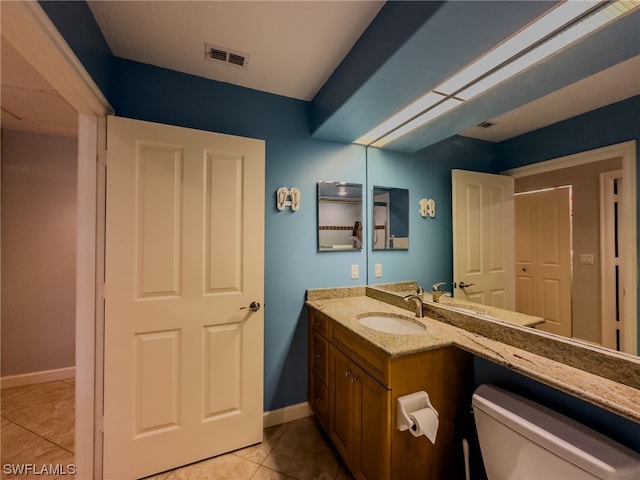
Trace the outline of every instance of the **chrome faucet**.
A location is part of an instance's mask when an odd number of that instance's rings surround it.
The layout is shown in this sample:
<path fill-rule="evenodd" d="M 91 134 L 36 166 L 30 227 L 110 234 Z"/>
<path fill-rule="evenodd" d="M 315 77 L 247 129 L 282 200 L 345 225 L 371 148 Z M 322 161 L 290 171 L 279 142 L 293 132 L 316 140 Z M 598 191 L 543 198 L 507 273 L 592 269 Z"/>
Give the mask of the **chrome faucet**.
<path fill-rule="evenodd" d="M 423 298 L 422 294 L 424 293 L 424 289 L 418 285 L 415 293 L 404 296 L 404 300 L 407 302 L 413 301 L 415 303 L 416 315 L 414 315 L 418 318 L 423 318 Z"/>
<path fill-rule="evenodd" d="M 446 296 L 450 297 L 452 296 L 451 292 L 439 290 L 441 286 L 446 285 L 446 282 L 441 282 L 433 285 L 431 291 L 432 289 L 432 296 L 433 300 L 435 303 L 439 303 L 442 296 Z"/>

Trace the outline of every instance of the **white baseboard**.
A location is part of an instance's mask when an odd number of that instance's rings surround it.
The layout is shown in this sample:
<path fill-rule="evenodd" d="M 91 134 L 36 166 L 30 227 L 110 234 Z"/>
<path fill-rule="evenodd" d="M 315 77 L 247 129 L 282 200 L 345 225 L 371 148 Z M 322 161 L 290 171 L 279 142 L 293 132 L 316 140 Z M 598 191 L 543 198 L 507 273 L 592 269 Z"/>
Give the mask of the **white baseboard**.
<path fill-rule="evenodd" d="M 276 410 L 264 412 L 263 423 L 263 427 L 266 428 L 279 425 L 285 423 L 303 418 L 313 415 L 313 413 L 307 401 L 299 404 L 293 405 Z"/>
<path fill-rule="evenodd" d="M 1 377 L 0 380 L 0 389 L 15 387 L 34 384 L 75 378 L 75 367 L 64 368 L 42 371 L 16 375 Z"/>

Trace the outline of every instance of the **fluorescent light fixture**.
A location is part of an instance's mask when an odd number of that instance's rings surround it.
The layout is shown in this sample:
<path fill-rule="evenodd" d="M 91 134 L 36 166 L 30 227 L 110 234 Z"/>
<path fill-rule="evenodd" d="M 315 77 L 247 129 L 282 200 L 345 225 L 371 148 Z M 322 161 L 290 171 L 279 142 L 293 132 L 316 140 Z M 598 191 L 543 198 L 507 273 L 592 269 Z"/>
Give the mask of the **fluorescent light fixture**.
<path fill-rule="evenodd" d="M 398 126 L 412 119 L 412 118 L 446 98 L 444 95 L 432 92 L 428 92 L 416 101 L 406 107 L 396 114 L 385 121 L 356 140 L 355 143 L 363 145 L 370 145 L 370 144 Z"/>
<path fill-rule="evenodd" d="M 630 1 L 620 1 L 612 4 L 579 22 L 495 72 L 480 80 L 456 95 L 464 100 L 469 100 L 490 89 L 565 48 L 571 45 L 627 12 L 640 5 L 636 2 Z"/>
<path fill-rule="evenodd" d="M 450 98 L 437 106 L 425 112 L 411 121 L 394 130 L 371 145 L 375 147 L 381 147 L 433 120 L 443 115 L 463 103 L 461 100 L 454 98 Z"/>
<path fill-rule="evenodd" d="M 619 0 L 609 4 L 589 16 L 588 12 L 598 5 L 603 4 L 603 0 L 568 0 L 555 7 L 492 50 L 461 70 L 453 76 L 355 141 L 359 144 L 381 147 L 423 126 L 457 107 L 465 101 L 469 100 L 565 48 L 626 13 L 640 7 L 638 0 Z M 577 21 L 578 22 L 562 31 L 565 26 Z M 544 42 L 537 46 L 533 47 L 537 42 Z"/>
<path fill-rule="evenodd" d="M 434 89 L 446 95 L 452 95 L 465 86 L 536 43 L 576 18 L 584 14 L 598 4 L 600 1 L 584 1 L 568 1 L 551 10 L 545 15 L 529 25 L 477 60 Z"/>

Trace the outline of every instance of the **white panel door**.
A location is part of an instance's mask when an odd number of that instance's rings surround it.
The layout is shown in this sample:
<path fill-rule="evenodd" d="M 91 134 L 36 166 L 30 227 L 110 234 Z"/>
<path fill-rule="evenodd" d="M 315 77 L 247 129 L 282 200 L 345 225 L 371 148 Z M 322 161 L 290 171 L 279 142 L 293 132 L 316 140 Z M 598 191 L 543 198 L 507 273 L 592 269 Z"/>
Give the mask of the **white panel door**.
<path fill-rule="evenodd" d="M 108 119 L 104 388 L 104 479 L 128 479 L 139 478 L 262 441 L 263 397 L 263 311 L 246 308 L 253 302 L 263 303 L 264 227 L 264 141 L 114 117 Z"/>
<path fill-rule="evenodd" d="M 514 266 L 514 178 L 506 176 L 459 170 L 452 170 L 453 254 L 454 278 L 454 297 L 492 306 L 509 309 L 515 309 Z"/>
<path fill-rule="evenodd" d="M 546 322 L 535 328 L 568 337 L 572 335 L 571 289 L 571 235 L 570 188 L 559 188 L 515 195 L 516 251 L 516 308 L 519 312 L 544 318 Z"/>

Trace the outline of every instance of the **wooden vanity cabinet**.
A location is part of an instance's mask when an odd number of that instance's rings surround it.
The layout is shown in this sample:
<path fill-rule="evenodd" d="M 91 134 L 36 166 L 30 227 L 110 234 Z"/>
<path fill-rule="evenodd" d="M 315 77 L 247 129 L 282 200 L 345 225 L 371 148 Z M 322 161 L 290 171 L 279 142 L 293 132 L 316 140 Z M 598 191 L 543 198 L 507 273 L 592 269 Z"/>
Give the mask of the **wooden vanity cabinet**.
<path fill-rule="evenodd" d="M 329 359 L 329 435 L 339 453 L 355 477 L 369 480 L 388 479 L 390 474 L 390 391 L 374 379 L 337 348 L 330 344 Z"/>
<path fill-rule="evenodd" d="M 470 420 L 469 413 L 473 382 L 472 355 L 454 347 L 449 347 L 393 358 L 320 312 L 309 308 L 309 359 L 308 396 L 309 402 L 320 423 L 356 479 L 360 480 L 451 479 L 464 479 L 464 459 L 462 453 L 462 440 Z M 425 436 L 413 437 L 408 431 L 400 432 L 396 427 L 396 412 L 397 398 L 421 390 L 428 391 L 432 403 L 439 413 L 440 426 L 434 446 Z"/>
<path fill-rule="evenodd" d="M 329 319 L 323 316 L 309 314 L 309 321 L 308 369 L 308 390 L 307 395 L 308 401 L 322 427 L 327 431 L 329 427 L 329 399 L 327 377 L 328 379 L 329 355 L 329 346 L 327 338 Z"/>

